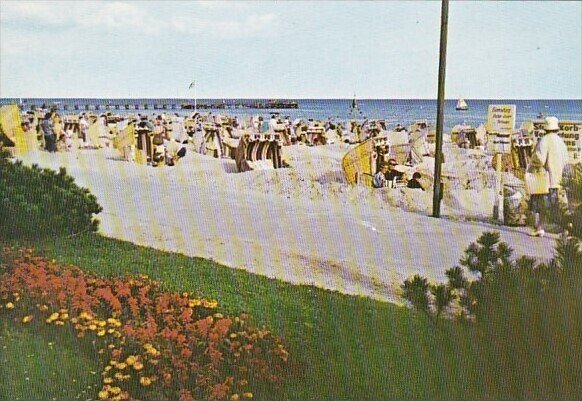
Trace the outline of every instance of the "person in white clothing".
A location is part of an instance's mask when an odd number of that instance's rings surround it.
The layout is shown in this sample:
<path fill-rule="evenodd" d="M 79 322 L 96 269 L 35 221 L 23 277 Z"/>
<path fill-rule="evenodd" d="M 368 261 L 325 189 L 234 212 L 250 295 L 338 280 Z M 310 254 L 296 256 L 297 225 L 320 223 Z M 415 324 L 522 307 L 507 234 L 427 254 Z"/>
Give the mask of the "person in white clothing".
<path fill-rule="evenodd" d="M 534 231 L 529 235 L 542 237 L 545 233 L 544 228 L 544 221 L 547 216 L 548 209 L 557 209 L 563 172 L 568 162 L 569 157 L 566 145 L 560 136 L 558 136 L 559 128 L 558 119 L 555 117 L 546 117 L 544 127 L 545 135 L 539 139 L 531 159 L 530 166 L 530 171 L 536 171 L 543 168 L 548 172 L 549 180 L 549 194 L 531 195 L 530 202 L 530 209 L 534 214 Z"/>

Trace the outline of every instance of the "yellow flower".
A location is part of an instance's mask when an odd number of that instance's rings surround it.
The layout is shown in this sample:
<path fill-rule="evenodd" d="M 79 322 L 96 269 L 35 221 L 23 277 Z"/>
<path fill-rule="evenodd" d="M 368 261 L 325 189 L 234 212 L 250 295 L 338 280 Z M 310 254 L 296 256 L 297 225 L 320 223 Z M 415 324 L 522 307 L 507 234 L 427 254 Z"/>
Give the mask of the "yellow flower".
<path fill-rule="evenodd" d="M 106 372 L 110 370 L 111 370 L 112 367 L 110 366 L 106 366 L 104 369 Z"/>
<path fill-rule="evenodd" d="M 143 369 L 143 364 L 141 362 L 137 361 L 133 364 L 133 368 L 138 371 L 142 369 Z"/>
<path fill-rule="evenodd" d="M 117 369 L 122 370 L 126 368 L 127 366 L 127 364 L 122 362 L 123 363 L 118 363 L 116 366 Z"/>
<path fill-rule="evenodd" d="M 62 321 L 57 321 L 56 320 L 55 325 L 58 325 L 63 326 L 64 324 L 64 322 Z"/>
<path fill-rule="evenodd" d="M 39 305 L 39 310 L 44 312 L 47 311 L 49 310 L 47 309 L 49 309 L 47 305 L 41 305 L 40 307 Z"/>
<path fill-rule="evenodd" d="M 218 306 L 218 302 L 215 300 L 210 301 L 208 300 L 203 300 L 202 304 L 203 304 L 204 307 L 211 309 L 215 308 Z"/>
<path fill-rule="evenodd" d="M 115 332 L 115 330 L 111 328 L 107 330 L 107 333 L 111 334 Z"/>
<path fill-rule="evenodd" d="M 91 315 L 86 312 L 81 312 L 81 315 L 80 313 L 79 318 L 86 320 L 91 320 L 94 318 Z"/>
<path fill-rule="evenodd" d="M 119 380 L 121 380 L 125 377 L 124 376 L 121 372 L 116 372 L 118 373 L 115 373 L 114 377 Z"/>
<path fill-rule="evenodd" d="M 149 343 L 147 343 L 143 345 L 144 349 L 146 349 L 147 350 L 152 348 L 152 345 Z"/>
<path fill-rule="evenodd" d="M 132 366 L 137 360 L 137 358 L 135 356 L 131 355 L 126 358 L 126 361 L 125 361 L 128 366 Z"/>
<path fill-rule="evenodd" d="M 98 321 L 97 324 L 99 327 L 103 327 L 106 326 L 106 321 Z"/>
<path fill-rule="evenodd" d="M 109 395 L 107 391 L 100 391 L 98 394 L 98 398 L 101 399 L 107 399 Z"/>
<path fill-rule="evenodd" d="M 106 332 L 105 330 L 101 330 L 97 332 L 97 336 L 103 336 L 107 333 Z"/>
<path fill-rule="evenodd" d="M 247 393 L 243 393 L 243 397 L 248 398 L 249 398 L 249 399 L 253 397 L 253 394 L 250 392 L 245 392 Z"/>
<path fill-rule="evenodd" d="M 22 321 L 23 323 L 27 323 L 33 320 L 33 315 L 28 315 L 24 317 L 23 317 Z"/>
<path fill-rule="evenodd" d="M 51 320 L 55 320 L 59 318 L 59 313 L 57 312 L 55 312 L 53 313 L 49 316 L 50 321 Z"/>
<path fill-rule="evenodd" d="M 233 339 L 237 337 L 237 334 L 235 333 L 231 333 L 230 336 L 230 338 L 234 338 Z"/>
<path fill-rule="evenodd" d="M 92 330 L 96 330 L 97 328 L 98 327 L 94 324 L 90 324 L 92 325 L 89 325 L 89 329 Z"/>
<path fill-rule="evenodd" d="M 62 313 L 64 314 L 60 314 L 62 315 L 60 316 L 62 320 L 67 320 L 69 317 L 68 313 Z"/>
<path fill-rule="evenodd" d="M 113 381 L 113 379 L 109 377 L 107 377 L 103 379 L 103 383 L 108 384 L 112 383 Z"/>
<path fill-rule="evenodd" d="M 239 396 L 238 394 L 235 394 L 231 395 L 230 399 L 231 401 L 235 401 L 239 400 Z"/>
<path fill-rule="evenodd" d="M 115 395 L 115 394 L 119 394 L 121 392 L 121 388 L 119 387 L 112 387 L 110 390 L 111 393 Z"/>
<path fill-rule="evenodd" d="M 220 313 L 216 313 L 215 312 L 214 317 L 218 319 L 222 319 L 223 317 L 224 316 Z"/>
<path fill-rule="evenodd" d="M 140 384 L 143 386 L 149 386 L 151 383 L 151 379 L 148 377 L 141 377 L 140 380 Z"/>
<path fill-rule="evenodd" d="M 199 306 L 203 303 L 199 300 L 197 299 L 195 300 L 190 300 L 188 304 L 188 306 L 192 308 L 198 306 Z"/>

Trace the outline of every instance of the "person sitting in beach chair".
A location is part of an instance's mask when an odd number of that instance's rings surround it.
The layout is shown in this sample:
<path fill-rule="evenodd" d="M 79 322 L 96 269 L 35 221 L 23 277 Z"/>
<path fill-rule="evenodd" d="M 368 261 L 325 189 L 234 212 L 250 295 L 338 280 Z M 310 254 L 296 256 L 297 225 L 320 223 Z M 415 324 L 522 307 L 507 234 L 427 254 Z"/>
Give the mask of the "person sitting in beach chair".
<path fill-rule="evenodd" d="M 140 118 L 140 122 L 138 123 L 136 128 L 137 140 L 137 146 L 138 152 L 143 153 L 144 161 L 144 165 L 148 160 L 150 163 L 153 157 L 153 153 L 152 144 L 150 138 L 150 134 L 154 128 L 152 124 L 148 120 L 147 115 L 142 115 Z"/>
<path fill-rule="evenodd" d="M 166 150 L 165 145 L 162 144 L 158 145 L 153 145 L 153 154 L 151 164 L 154 167 L 162 165 L 164 165 L 166 160 Z"/>
<path fill-rule="evenodd" d="M 399 165 L 395 159 L 391 158 L 392 159 L 389 159 L 387 164 L 388 166 L 388 170 L 386 174 L 385 173 L 386 178 L 388 181 L 392 181 L 395 179 L 402 179 L 403 177 L 403 173 L 395 168 Z"/>
<path fill-rule="evenodd" d="M 174 140 L 170 140 L 165 142 L 165 164 L 169 166 L 174 166 L 178 161 L 178 160 L 186 155 L 186 147 L 179 143 Z"/>
<path fill-rule="evenodd" d="M 421 183 L 420 182 L 421 175 L 419 172 L 415 172 L 412 177 L 412 179 L 408 181 L 407 186 L 407 188 L 416 189 L 420 189 L 424 191 L 424 189 Z"/>
<path fill-rule="evenodd" d="M 388 160 L 388 170 L 385 177 L 388 182 L 388 186 L 393 188 L 398 187 L 406 186 L 407 183 L 405 179 L 404 173 L 396 168 L 398 165 L 397 161 L 392 158 Z"/>
<path fill-rule="evenodd" d="M 377 172 L 373 177 L 372 184 L 374 188 L 382 188 L 387 186 L 388 182 L 386 178 L 386 174 L 387 174 L 389 168 L 388 163 L 383 162 L 382 164 L 381 162 L 380 168 Z"/>

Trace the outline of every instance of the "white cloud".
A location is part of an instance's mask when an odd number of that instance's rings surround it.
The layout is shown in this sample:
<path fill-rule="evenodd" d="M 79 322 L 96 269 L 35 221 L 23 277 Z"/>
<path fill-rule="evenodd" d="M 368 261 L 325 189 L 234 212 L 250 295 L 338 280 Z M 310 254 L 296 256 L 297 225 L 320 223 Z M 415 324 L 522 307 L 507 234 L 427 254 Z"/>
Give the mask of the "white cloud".
<path fill-rule="evenodd" d="M 256 6 L 256 2 L 244 1 L 231 1 L 208 0 L 206 1 L 196 1 L 194 4 L 201 8 L 209 10 L 225 10 L 242 9 Z"/>
<path fill-rule="evenodd" d="M 188 33 L 192 34 L 205 33 L 213 35 L 218 35 L 223 38 L 247 36 L 251 34 L 255 34 L 268 31 L 276 25 L 277 18 L 275 14 L 269 13 L 270 14 L 251 15 L 244 17 L 240 20 L 232 19 L 222 19 L 199 18 L 186 17 L 182 16 L 173 19 L 167 23 L 171 28 L 181 33 Z"/>
<path fill-rule="evenodd" d="M 12 22 L 13 29 L 25 29 L 42 30 L 47 27 L 51 30 L 62 30 L 74 28 L 112 31 L 113 30 L 142 34 L 156 34 L 165 31 L 194 34 L 205 33 L 223 38 L 246 36 L 250 34 L 258 34 L 273 28 L 277 19 L 274 13 L 255 13 L 246 3 L 216 2 L 197 2 L 197 11 L 184 14 L 179 7 L 171 7 L 170 3 L 126 2 L 119 1 L 111 2 L 40 2 L 34 1 L 14 2 L 2 2 L 2 22 Z M 160 15 L 160 8 L 154 6 L 168 3 L 167 11 Z"/>
<path fill-rule="evenodd" d="M 143 8 L 130 3 L 118 2 L 113 2 L 109 3 L 103 3 L 100 7 L 89 12 L 85 12 L 77 18 L 75 18 L 75 22 L 79 25 L 85 27 L 94 27 L 108 30 L 112 29 L 131 30 L 143 33 L 155 33 L 159 32 L 160 24 L 155 16 Z"/>
<path fill-rule="evenodd" d="M 4 1 L 1 6 L 1 13 L 2 21 L 5 22 L 11 20 L 18 21 L 23 19 L 28 20 L 37 21 L 45 25 L 61 25 L 70 21 L 70 14 L 63 12 L 62 5 L 45 2 L 23 1 L 19 2 L 13 1 Z"/>

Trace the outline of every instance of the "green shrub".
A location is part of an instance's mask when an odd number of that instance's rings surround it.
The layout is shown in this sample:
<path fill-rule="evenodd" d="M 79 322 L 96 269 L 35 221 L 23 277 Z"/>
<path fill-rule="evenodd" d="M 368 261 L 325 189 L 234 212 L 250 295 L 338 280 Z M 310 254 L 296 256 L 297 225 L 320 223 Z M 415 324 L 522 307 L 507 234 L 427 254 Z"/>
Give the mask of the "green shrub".
<path fill-rule="evenodd" d="M 473 350 L 480 359 L 480 367 L 485 383 L 503 383 L 489 387 L 492 391 L 487 398 L 498 399 L 571 399 L 579 396 L 581 388 L 579 381 L 580 371 L 579 362 L 582 358 L 582 316 L 579 309 L 579 301 L 582 297 L 582 253 L 579 238 L 563 236 L 558 242 L 555 257 L 548 263 L 540 263 L 533 258 L 524 256 L 511 260 L 512 249 L 501 241 L 498 233 L 487 232 L 467 248 L 459 266 L 447 270 L 448 283 L 436 285 L 417 275 L 403 283 L 404 296 L 414 308 L 429 313 L 436 319 L 456 299 L 455 294 L 459 294 L 461 314 L 465 321 L 472 321 L 468 331 L 475 345 Z M 467 271 L 473 274 L 474 280 L 466 279 Z M 428 297 L 427 289 L 431 289 L 432 297 Z"/>
<path fill-rule="evenodd" d="M 582 238 L 582 163 L 577 163 L 572 169 L 572 173 L 564 179 L 563 185 L 566 189 L 570 206 L 570 213 L 567 214 L 566 221 L 572 224 L 571 230 L 571 234 L 579 238 Z"/>
<path fill-rule="evenodd" d="M 0 237 L 11 238 L 37 238 L 50 235 L 70 235 L 85 231 L 96 231 L 98 227 L 98 221 L 93 215 L 98 213 L 103 209 L 88 189 L 81 188 L 75 184 L 73 178 L 66 174 L 66 170 L 62 167 L 58 173 L 49 169 L 42 169 L 35 165 L 31 167 L 23 165 L 21 161 L 12 160 L 8 152 L 0 149 Z"/>

